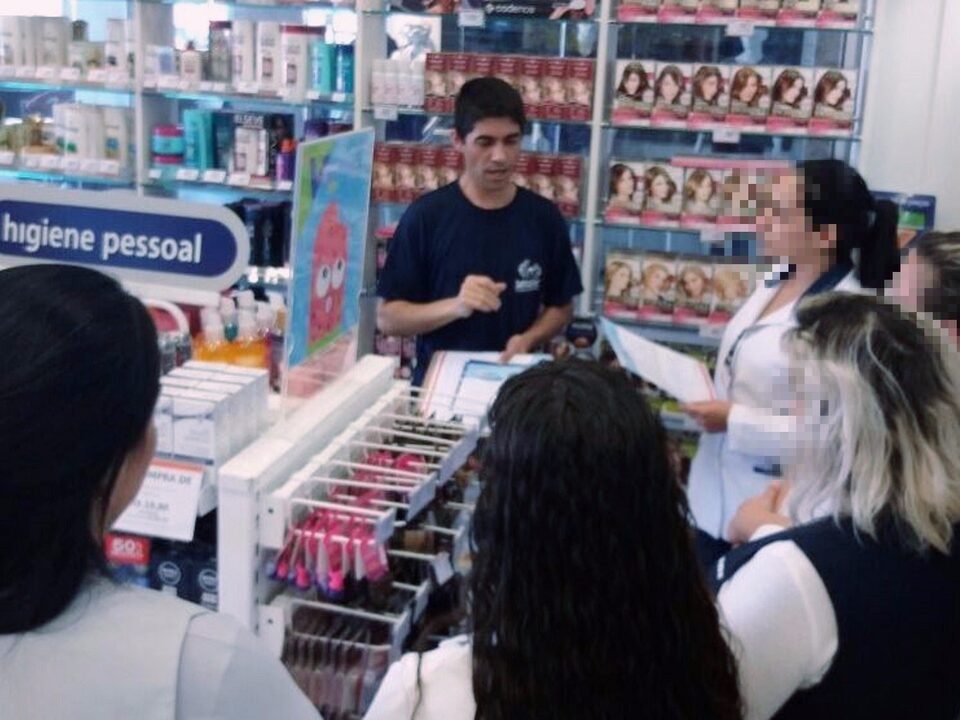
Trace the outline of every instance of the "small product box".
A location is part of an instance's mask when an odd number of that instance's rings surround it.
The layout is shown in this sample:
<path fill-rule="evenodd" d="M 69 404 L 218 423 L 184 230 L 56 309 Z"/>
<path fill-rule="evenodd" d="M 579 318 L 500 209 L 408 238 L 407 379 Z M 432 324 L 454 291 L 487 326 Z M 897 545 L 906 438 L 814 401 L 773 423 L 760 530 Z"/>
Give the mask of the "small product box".
<path fill-rule="evenodd" d="M 765 124 L 770 111 L 771 99 L 772 68 L 763 66 L 742 66 L 731 69 L 730 96 L 729 108 L 725 120 L 726 124 L 738 127 L 761 127 Z"/>
<path fill-rule="evenodd" d="M 234 114 L 234 141 L 233 158 L 235 171 L 261 178 L 275 178 L 277 159 L 283 140 L 293 138 L 293 116 L 284 114 L 268 114 L 244 112 Z"/>
<path fill-rule="evenodd" d="M 690 23 L 695 21 L 700 2 L 700 0 L 662 0 L 658 15 L 658 21 L 666 23 Z"/>
<path fill-rule="evenodd" d="M 229 421 L 226 416 L 226 396 L 191 390 L 170 389 L 169 393 L 172 402 L 171 411 L 173 430 L 173 454 L 177 457 L 214 464 L 227 460 L 229 453 L 229 438 L 224 424 Z"/>
<path fill-rule="evenodd" d="M 652 115 L 652 124 L 669 127 L 685 127 L 687 122 L 692 102 L 692 65 L 680 63 L 669 63 L 659 62 L 656 66 L 656 79 L 654 83 L 654 107 Z"/>
<path fill-rule="evenodd" d="M 581 203 L 580 190 L 582 183 L 582 158 L 578 155 L 562 155 L 557 158 L 557 172 L 555 176 L 556 196 L 556 201 L 562 214 L 569 218 L 579 217 L 581 210 Z"/>
<path fill-rule="evenodd" d="M 736 17 L 738 6 L 738 0 L 702 0 L 696 16 L 697 22 L 708 23 L 720 23 L 727 22 Z"/>
<path fill-rule="evenodd" d="M 764 25 L 772 25 L 776 23 L 781 4 L 781 0 L 740 0 L 737 16 L 742 19 L 747 20 L 755 24 Z"/>
<path fill-rule="evenodd" d="M 557 156 L 549 154 L 536 154 L 533 161 L 534 167 L 534 173 L 530 180 L 530 190 L 549 200 L 556 201 L 554 179 L 558 169 Z"/>
<path fill-rule="evenodd" d="M 695 228 L 709 228 L 715 226 L 721 209 L 723 178 L 723 170 L 700 167 L 691 167 L 686 169 L 683 192 L 683 200 L 681 226 Z"/>
<path fill-rule="evenodd" d="M 542 92 L 542 80 L 545 62 L 544 58 L 536 57 L 522 57 L 520 61 L 519 90 L 525 107 L 525 111 L 528 117 L 538 119 L 543 118 L 545 107 Z"/>
<path fill-rule="evenodd" d="M 566 60 L 566 102 L 563 112 L 563 119 L 575 121 L 587 122 L 591 119 L 592 101 L 594 85 L 595 64 L 593 60 L 577 58 Z"/>
<path fill-rule="evenodd" d="M 823 0 L 820 12 L 817 19 L 817 27 L 842 29 L 855 27 L 858 21 L 861 4 L 861 0 Z"/>
<path fill-rule="evenodd" d="M 604 220 L 609 223 L 624 224 L 639 224 L 644 206 L 645 183 L 646 179 L 645 166 L 642 162 L 615 160 L 611 160 L 607 193 L 607 202 L 604 212 Z"/>
<path fill-rule="evenodd" d="M 674 321 L 681 324 L 698 325 L 707 323 L 714 302 L 713 291 L 713 264 L 697 258 L 679 258 L 676 288 L 676 302 L 674 310 Z"/>
<path fill-rule="evenodd" d="M 604 315 L 613 318 L 633 320 L 637 319 L 640 296 L 640 285 L 642 256 L 636 253 L 613 251 L 606 255 L 604 270 L 604 298 L 603 309 Z"/>
<path fill-rule="evenodd" d="M 519 92 L 521 92 L 520 75 L 520 57 L 512 55 L 494 56 L 493 71 L 493 75 L 514 87 Z"/>
<path fill-rule="evenodd" d="M 393 143 L 376 143 L 374 151 L 374 168 L 372 186 L 373 200 L 377 202 L 395 202 L 397 198 L 394 175 L 394 168 L 396 161 L 395 153 L 396 147 Z"/>
<path fill-rule="evenodd" d="M 658 21 L 658 16 L 661 0 L 622 0 L 617 7 L 616 15 L 619 22 L 630 23 L 654 23 Z"/>
<path fill-rule="evenodd" d="M 471 55 L 467 53 L 452 53 L 449 57 L 446 84 L 446 94 L 444 100 L 442 113 L 453 113 L 455 99 L 464 83 L 470 79 Z"/>
<path fill-rule="evenodd" d="M 816 133 L 851 133 L 853 128 L 856 91 L 856 73 L 848 70 L 823 68 L 815 70 L 815 88 L 813 94 L 813 115 L 810 121 L 810 131 Z"/>
<path fill-rule="evenodd" d="M 443 113 L 447 95 L 446 84 L 446 79 L 448 68 L 449 53 L 427 53 L 424 68 L 425 76 L 425 110 L 429 113 Z"/>
<path fill-rule="evenodd" d="M 726 65 L 703 64 L 695 68 L 692 79 L 692 92 L 693 102 L 689 120 L 689 126 L 697 128 L 710 128 L 724 123 L 730 104 L 730 89 L 731 67 Z"/>
<path fill-rule="evenodd" d="M 676 283 L 677 261 L 675 256 L 663 253 L 648 252 L 643 255 L 639 287 L 639 316 L 641 320 L 672 321 L 676 300 Z"/>
<path fill-rule="evenodd" d="M 417 185 L 421 193 L 427 193 L 439 188 L 441 181 L 441 172 L 443 157 L 442 146 L 434 144 L 424 144 L 418 146 L 418 176 Z"/>
<path fill-rule="evenodd" d="M 228 424 L 227 429 L 229 440 L 229 447 L 228 454 L 232 456 L 248 443 L 256 435 L 256 420 L 242 384 L 228 382 L 229 377 L 220 375 L 216 381 L 207 381 L 198 383 L 195 389 L 203 392 L 216 393 L 226 396 Z"/>
<path fill-rule="evenodd" d="M 398 144 L 396 151 L 396 161 L 394 165 L 394 176 L 396 185 L 397 201 L 401 203 L 410 203 L 414 201 L 418 194 L 416 175 L 417 162 L 417 145 L 410 143 Z"/>
<path fill-rule="evenodd" d="M 521 152 L 516 163 L 513 180 L 517 186 L 530 189 L 532 180 L 535 171 L 535 155 L 528 152 Z"/>
<path fill-rule="evenodd" d="M 451 146 L 444 146 L 442 150 L 442 156 L 441 177 L 443 184 L 447 184 L 458 181 L 463 165 L 463 156 L 457 149 Z"/>
<path fill-rule="evenodd" d="M 53 68 L 59 69 L 65 66 L 67 62 L 67 56 L 66 52 L 70 39 L 70 23 L 68 18 L 62 17 L 38 18 L 40 35 L 38 46 L 38 56 L 37 61 L 38 67 Z M 108 20 L 108 35 L 113 22 L 126 22 L 118 21 Z M 123 38 L 121 33 L 121 55 Z"/>
<path fill-rule="evenodd" d="M 771 103 L 770 114 L 767 120 L 767 127 L 778 132 L 803 134 L 807 131 L 813 108 L 813 69 L 802 67 L 776 67 L 774 71 L 774 78 L 771 91 Z"/>
<path fill-rule="evenodd" d="M 618 125 L 645 126 L 649 125 L 654 106 L 654 87 L 656 80 L 656 62 L 652 60 L 631 59 L 633 60 L 618 60 L 615 69 L 613 92 L 613 107 L 611 117 L 612 122 Z"/>
<path fill-rule="evenodd" d="M 641 220 L 643 224 L 662 227 L 674 227 L 678 225 L 682 207 L 683 169 L 664 163 L 650 163 L 646 165 L 643 177 L 644 195 L 644 202 Z"/>
<path fill-rule="evenodd" d="M 470 74 L 471 78 L 493 76 L 494 74 L 495 63 L 497 59 L 495 56 L 486 54 L 472 54 L 470 57 Z"/>
<path fill-rule="evenodd" d="M 205 380 L 222 381 L 245 386 L 250 398 L 249 402 L 254 414 L 257 418 L 257 433 L 261 432 L 268 422 L 268 398 L 270 393 L 269 376 L 269 371 L 265 369 L 245 367 L 224 363 L 214 363 L 191 360 L 175 371 L 176 374 L 185 370 L 207 373 Z"/>
<path fill-rule="evenodd" d="M 821 7 L 821 0 L 782 0 L 781 7 L 777 19 L 777 25 L 791 27 L 815 27 Z"/>
<path fill-rule="evenodd" d="M 280 23 L 269 21 L 258 22 L 256 36 L 256 78 L 260 91 L 276 92 L 280 89 L 281 72 L 282 60 L 280 56 Z"/>
<path fill-rule="evenodd" d="M 542 101 L 542 116 L 549 120 L 559 120 L 563 119 L 566 106 L 566 88 L 567 60 L 560 58 L 548 58 L 543 61 L 543 69 L 541 95 Z"/>
<path fill-rule="evenodd" d="M 172 455 L 174 450 L 173 427 L 173 399 L 168 388 L 162 385 L 154 410 L 154 423 L 156 431 L 156 453 L 163 455 Z"/>

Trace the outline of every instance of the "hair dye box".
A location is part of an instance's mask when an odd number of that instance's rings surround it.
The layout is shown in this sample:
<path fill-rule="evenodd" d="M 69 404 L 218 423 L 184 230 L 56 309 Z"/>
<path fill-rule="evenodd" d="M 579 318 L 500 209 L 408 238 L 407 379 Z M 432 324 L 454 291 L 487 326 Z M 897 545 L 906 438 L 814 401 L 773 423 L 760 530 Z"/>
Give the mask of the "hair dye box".
<path fill-rule="evenodd" d="M 401 203 L 409 203 L 416 199 L 418 193 L 416 175 L 416 170 L 418 162 L 416 144 L 404 143 L 397 145 L 394 168 L 394 175 L 396 186 L 397 201 Z"/>
<path fill-rule="evenodd" d="M 591 119 L 595 69 L 595 61 L 588 59 L 576 58 L 566 60 L 566 103 L 563 113 L 563 118 L 568 120 L 586 122 Z"/>
<path fill-rule="evenodd" d="M 424 64 L 425 110 L 430 113 L 440 113 L 445 111 L 445 107 L 447 95 L 447 78 L 449 54 L 443 53 L 427 53 Z"/>
<path fill-rule="evenodd" d="M 566 89 L 567 61 L 562 58 L 546 58 L 543 63 L 543 70 L 541 88 L 542 114 L 545 119 L 554 120 L 559 120 L 563 119 L 566 102 Z"/>
<path fill-rule="evenodd" d="M 463 84 L 470 79 L 471 55 L 467 53 L 452 53 L 448 62 L 446 95 L 443 112 L 448 113 L 453 113 L 456 98 Z"/>
<path fill-rule="evenodd" d="M 395 202 L 397 198 L 394 176 L 394 167 L 396 163 L 396 146 L 389 143 L 377 143 L 374 150 L 374 162 L 372 186 L 373 200 L 377 202 Z"/>
<path fill-rule="evenodd" d="M 520 71 L 519 80 L 520 92 L 527 116 L 536 119 L 544 118 L 545 106 L 542 94 L 542 79 L 545 68 L 544 58 L 534 57 L 522 57 L 520 61 Z"/>
<path fill-rule="evenodd" d="M 581 201 L 580 190 L 582 183 L 582 175 L 583 165 L 582 158 L 578 155 L 562 155 L 557 158 L 555 170 L 555 199 L 562 214 L 570 218 L 579 217 L 581 210 Z"/>

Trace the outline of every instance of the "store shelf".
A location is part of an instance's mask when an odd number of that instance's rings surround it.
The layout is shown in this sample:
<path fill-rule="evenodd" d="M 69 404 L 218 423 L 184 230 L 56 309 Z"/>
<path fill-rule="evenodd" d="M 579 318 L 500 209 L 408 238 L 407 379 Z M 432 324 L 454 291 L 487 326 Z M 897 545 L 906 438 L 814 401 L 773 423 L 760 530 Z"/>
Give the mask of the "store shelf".
<path fill-rule="evenodd" d="M 454 118 L 452 113 L 433 112 L 420 108 L 385 105 L 379 105 L 362 108 L 364 113 L 373 114 L 375 119 L 380 120 L 392 121 L 402 116 L 439 117 Z M 586 127 L 590 127 L 590 122 L 585 120 L 572 120 L 537 118 L 527 116 L 527 125 L 537 123 L 551 125 L 564 125 Z"/>
<path fill-rule="evenodd" d="M 295 98 L 273 94 L 254 92 L 240 92 L 224 83 L 204 83 L 196 87 L 183 86 L 175 78 L 171 87 L 162 87 L 152 86 L 144 89 L 144 95 L 151 97 L 159 97 L 175 100 L 202 101 L 220 101 L 246 105 L 276 106 L 303 107 L 317 104 L 333 106 L 348 109 L 353 107 L 353 95 L 344 93 L 322 94 L 311 91 L 301 98 Z"/>
<path fill-rule="evenodd" d="M 0 90 L 29 92 L 46 91 L 91 91 L 127 95 L 134 93 L 130 80 L 122 73 L 112 76 L 100 70 L 94 77 L 99 78 L 102 72 L 102 79 L 81 79 L 76 71 L 68 72 L 69 68 L 59 72 L 53 68 L 15 68 L 7 66 L 0 66 Z"/>
<path fill-rule="evenodd" d="M 212 170 L 203 172 L 188 168 L 150 168 L 148 181 L 144 183 L 145 187 L 169 191 L 188 190 L 198 190 L 220 192 L 232 194 L 242 194 L 249 197 L 269 199 L 288 199 L 292 193 L 292 181 L 280 183 L 271 180 L 261 181 L 252 180 L 249 175 Z"/>
<path fill-rule="evenodd" d="M 79 172 L 65 172 L 54 170 L 32 169 L 17 167 L 0 167 L 0 179 L 24 181 L 95 185 L 107 187 L 132 188 L 135 184 L 132 178 L 120 176 L 111 176 L 92 173 L 86 174 Z"/>
<path fill-rule="evenodd" d="M 558 26 L 567 23 L 595 23 L 600 22 L 596 16 L 588 18 L 574 19 L 562 17 L 556 19 L 544 16 L 497 14 L 484 14 L 485 23 L 504 21 L 522 23 L 541 23 Z M 459 23 L 460 19 L 458 13 L 436 13 L 424 11 L 410 11 L 402 8 L 389 7 L 380 9 L 366 9 L 361 11 L 362 15 L 377 16 L 396 14 L 407 16 L 430 18 L 449 18 Z M 476 25 L 480 30 L 485 26 Z"/>
<path fill-rule="evenodd" d="M 351 3 L 316 2 L 309 0 L 263 0 L 259 2 L 255 0 L 139 0 L 146 4 L 162 5 L 195 4 L 207 5 L 213 3 L 237 7 L 283 9 L 336 9 L 353 10 L 355 6 Z M 117 0 L 122 3 L 128 0 Z"/>
<path fill-rule="evenodd" d="M 761 128 L 726 126 L 721 126 L 706 128 L 664 126 L 660 125 L 637 125 L 617 123 L 607 120 L 602 123 L 603 129 L 641 132 L 666 133 L 683 133 L 709 136 L 712 142 L 719 144 L 738 144 L 740 137 L 748 136 L 775 137 L 835 141 L 855 143 L 861 142 L 861 136 L 855 133 L 842 133 L 798 131 L 794 132 L 777 131 Z"/>
<path fill-rule="evenodd" d="M 814 32 L 834 32 L 864 35 L 874 35 L 873 17 L 862 18 L 858 23 L 851 25 L 818 26 L 807 24 L 778 24 L 774 22 L 754 22 L 740 18 L 724 20 L 680 22 L 676 21 L 664 22 L 635 21 L 621 20 L 614 17 L 609 20 L 609 24 L 615 26 L 633 27 L 642 26 L 664 27 L 672 29 L 693 28 L 725 28 L 727 35 L 736 36 L 751 36 L 755 30 L 786 30 L 793 31 L 800 30 Z"/>
<path fill-rule="evenodd" d="M 693 345 L 708 348 L 718 348 L 725 326 L 707 325 L 709 326 L 680 325 L 672 323 L 659 323 L 619 317 L 605 317 L 616 324 L 635 328 L 642 332 L 643 336 L 653 341 L 661 343 Z"/>
<path fill-rule="evenodd" d="M 616 230 L 674 233 L 681 233 L 700 236 L 700 241 L 705 245 L 714 245 L 722 243 L 725 235 L 729 233 L 740 233 L 748 231 L 738 227 L 694 227 L 678 225 L 654 225 L 635 223 L 623 223 L 611 222 L 601 217 L 595 219 L 594 224 L 605 229 Z"/>

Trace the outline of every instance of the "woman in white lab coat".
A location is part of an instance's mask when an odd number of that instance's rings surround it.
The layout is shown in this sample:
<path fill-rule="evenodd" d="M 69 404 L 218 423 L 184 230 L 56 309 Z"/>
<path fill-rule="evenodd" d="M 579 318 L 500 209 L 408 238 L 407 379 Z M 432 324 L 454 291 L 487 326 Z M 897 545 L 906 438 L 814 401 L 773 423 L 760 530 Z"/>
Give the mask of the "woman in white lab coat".
<path fill-rule="evenodd" d="M 717 400 L 686 404 L 685 411 L 704 430 L 689 476 L 689 499 L 694 521 L 703 532 L 721 538 L 741 502 L 757 494 L 780 474 L 780 465 L 794 453 L 795 437 L 791 412 L 792 400 L 786 390 L 787 360 L 780 342 L 784 334 L 795 325 L 795 309 L 800 299 L 827 290 L 848 291 L 881 290 L 895 272 L 899 259 L 896 237 L 897 209 L 891 202 L 875 201 L 862 177 L 848 165 L 835 159 L 803 162 L 795 171 L 783 171 L 762 191 L 757 229 L 761 255 L 778 264 L 768 277 L 758 279 L 758 287 L 728 324 L 721 342 L 714 381 Z"/>
<path fill-rule="evenodd" d="M 144 720 L 268 718 L 318 719 L 318 714 L 285 670 L 238 622 L 160 592 L 119 585 L 108 576 L 101 538 L 137 494 L 157 444 L 152 414 L 159 388 L 158 336 L 146 308 L 113 280 L 93 270 L 59 265 L 36 265 L 0 271 L 0 346 L 5 352 L 0 379 L 0 576 L 0 716 L 20 720 L 133 718 Z"/>

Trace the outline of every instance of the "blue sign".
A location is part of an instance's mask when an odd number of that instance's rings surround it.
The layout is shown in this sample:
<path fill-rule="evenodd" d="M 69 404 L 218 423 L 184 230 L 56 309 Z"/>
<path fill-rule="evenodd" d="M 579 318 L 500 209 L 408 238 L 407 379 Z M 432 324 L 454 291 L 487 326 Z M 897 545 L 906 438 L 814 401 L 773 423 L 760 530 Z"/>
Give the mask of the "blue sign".
<path fill-rule="evenodd" d="M 10 185 L 0 187 L 0 264 L 22 264 L 40 262 L 60 262 L 91 266 L 127 280 L 219 291 L 232 285 L 242 274 L 248 263 L 249 243 L 245 227 L 235 215 L 221 207 L 166 199 L 138 197 L 131 195 Z"/>

